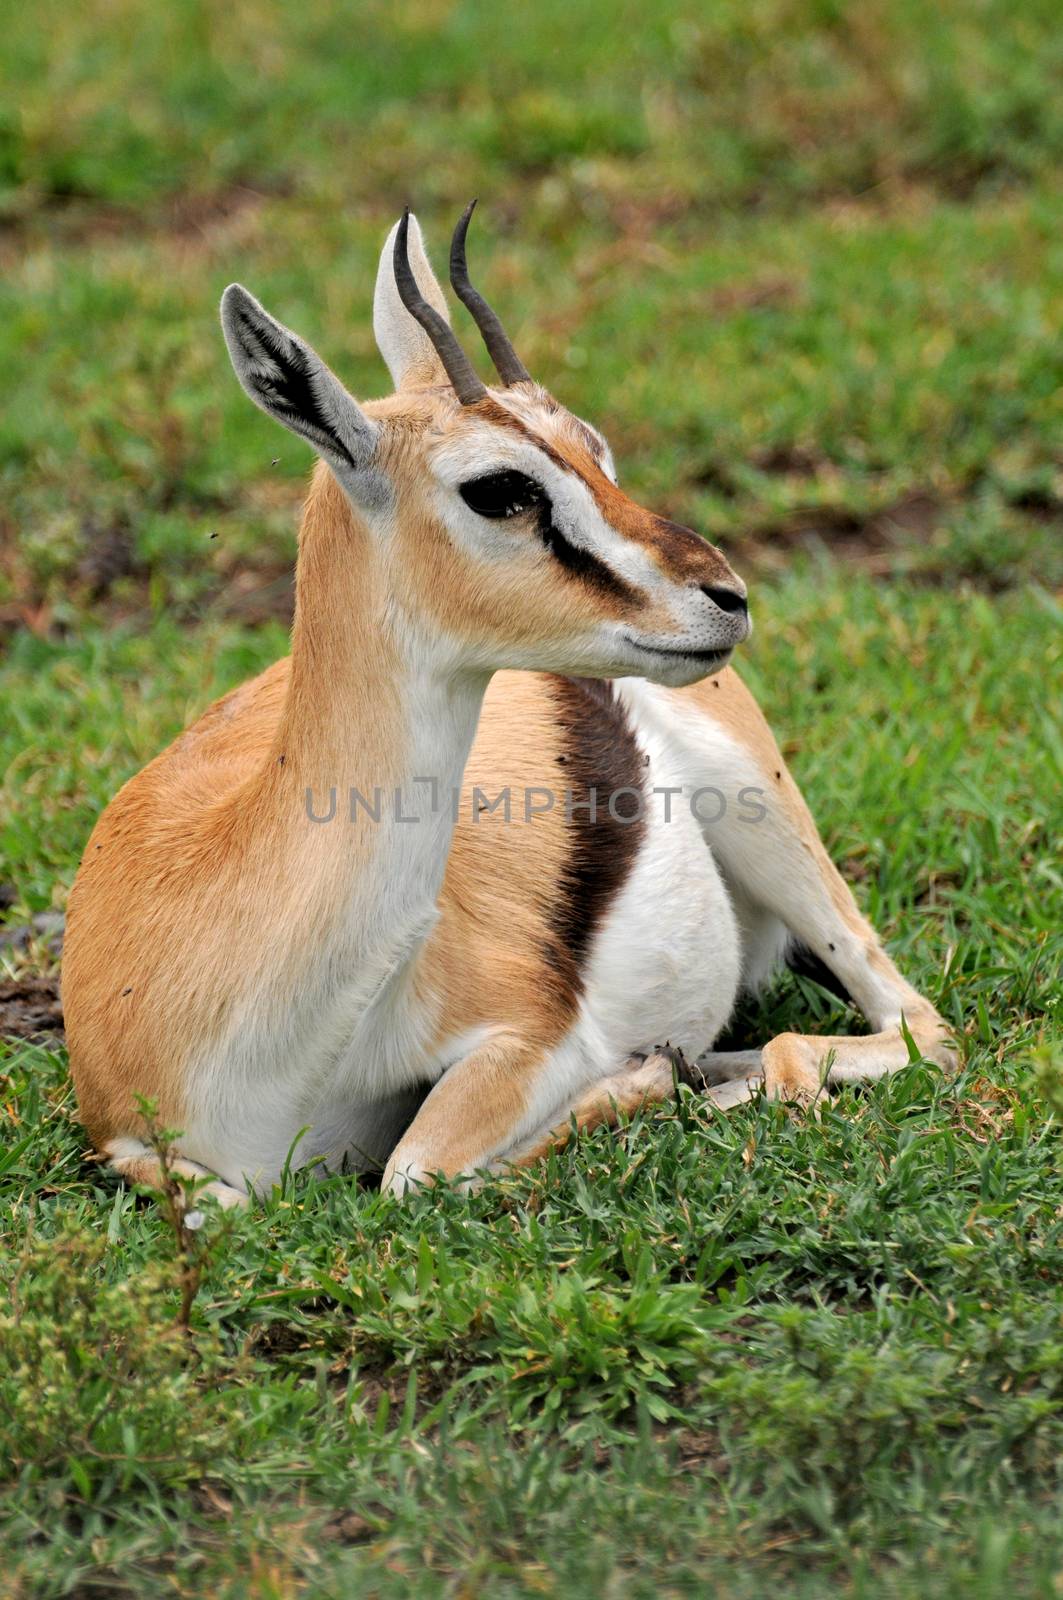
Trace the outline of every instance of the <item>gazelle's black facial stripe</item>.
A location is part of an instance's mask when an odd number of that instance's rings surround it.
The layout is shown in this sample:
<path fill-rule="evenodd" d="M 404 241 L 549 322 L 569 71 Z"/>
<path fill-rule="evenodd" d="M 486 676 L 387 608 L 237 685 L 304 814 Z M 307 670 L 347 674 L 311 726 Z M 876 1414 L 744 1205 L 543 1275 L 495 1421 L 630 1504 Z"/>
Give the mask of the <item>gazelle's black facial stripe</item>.
<path fill-rule="evenodd" d="M 605 563 L 588 550 L 569 541 L 557 525 L 549 499 L 544 497 L 538 508 L 538 532 L 545 546 L 567 571 L 599 592 L 630 603 L 641 602 L 641 597 L 638 591 L 621 578 Z"/>
<path fill-rule="evenodd" d="M 515 470 L 499 470 L 459 484 L 459 494 L 472 511 L 489 520 L 507 520 L 530 512 L 534 513 L 536 530 L 544 546 L 572 576 L 613 598 L 632 603 L 640 599 L 638 592 L 611 570 L 609 566 L 586 548 L 573 544 L 559 527 L 551 499 L 543 485 L 527 475 Z"/>
<path fill-rule="evenodd" d="M 689 529 L 647 512 L 616 487 L 615 472 L 608 474 L 595 462 L 593 450 L 585 463 L 579 460 L 579 452 L 567 451 L 561 440 L 548 441 L 532 425 L 492 397 L 477 406 L 478 416 L 528 442 L 565 476 L 580 483 L 592 499 L 604 524 L 618 541 L 646 552 L 665 580 L 686 588 L 715 581 L 724 585 L 736 579 L 720 553 Z M 628 584 L 607 567 L 609 577 Z"/>
<path fill-rule="evenodd" d="M 249 366 L 246 378 L 268 408 L 285 413 L 300 424 L 308 436 L 319 435 L 317 442 L 339 457 L 353 469 L 356 464 L 322 407 L 313 387 L 309 363 L 303 351 L 293 342 L 280 340 L 269 327 L 251 318 L 241 310 L 236 313 L 241 336 L 249 353 L 257 348 L 262 354 L 261 365 Z"/>

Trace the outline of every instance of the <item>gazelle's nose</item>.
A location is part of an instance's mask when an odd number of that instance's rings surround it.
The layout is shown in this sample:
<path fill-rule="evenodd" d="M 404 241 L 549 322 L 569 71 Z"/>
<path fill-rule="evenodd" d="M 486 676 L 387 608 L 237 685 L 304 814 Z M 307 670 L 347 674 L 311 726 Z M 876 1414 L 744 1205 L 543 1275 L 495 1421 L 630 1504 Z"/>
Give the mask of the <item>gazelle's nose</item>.
<path fill-rule="evenodd" d="M 726 613 L 737 613 L 748 614 L 748 605 L 746 595 L 732 588 L 713 585 L 701 584 L 700 588 L 710 601 L 722 611 Z"/>
<path fill-rule="evenodd" d="M 715 583 L 697 585 L 718 614 L 710 619 L 715 629 L 726 637 L 731 645 L 739 644 L 748 639 L 752 631 L 752 627 L 744 585 L 735 588 L 728 584 Z M 736 579 L 735 584 L 741 584 L 741 579 Z"/>

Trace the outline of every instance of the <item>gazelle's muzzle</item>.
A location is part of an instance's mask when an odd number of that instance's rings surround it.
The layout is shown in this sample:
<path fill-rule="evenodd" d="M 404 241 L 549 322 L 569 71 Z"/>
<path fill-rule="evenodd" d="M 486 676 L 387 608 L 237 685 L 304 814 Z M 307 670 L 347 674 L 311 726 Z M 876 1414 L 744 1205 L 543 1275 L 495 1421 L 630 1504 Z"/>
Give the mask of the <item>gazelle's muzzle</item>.
<path fill-rule="evenodd" d="M 734 648 L 744 642 L 752 631 L 745 584 L 733 571 L 721 553 L 687 528 L 647 516 L 655 568 L 661 579 L 661 589 L 648 613 L 623 631 L 622 636 L 645 675 L 672 683 L 691 681 L 719 670 L 728 660 Z"/>

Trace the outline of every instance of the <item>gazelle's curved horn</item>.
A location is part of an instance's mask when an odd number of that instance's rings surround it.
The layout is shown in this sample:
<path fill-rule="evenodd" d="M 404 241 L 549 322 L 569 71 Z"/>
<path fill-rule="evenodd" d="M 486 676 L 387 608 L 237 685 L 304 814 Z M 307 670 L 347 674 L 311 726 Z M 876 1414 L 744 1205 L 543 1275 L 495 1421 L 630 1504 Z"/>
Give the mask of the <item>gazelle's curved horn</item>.
<path fill-rule="evenodd" d="M 425 299 L 419 289 L 409 261 L 408 248 L 409 207 L 404 212 L 396 234 L 393 256 L 395 281 L 402 303 L 428 335 L 461 405 L 471 405 L 487 397 L 487 391 L 446 320 Z"/>
<path fill-rule="evenodd" d="M 520 360 L 495 312 L 470 282 L 467 267 L 465 241 L 470 220 L 476 204 L 475 199 L 469 203 L 458 222 L 453 235 L 450 256 L 450 281 L 455 292 L 469 310 L 481 333 L 490 356 L 504 384 L 509 385 L 530 380 L 530 375 Z"/>

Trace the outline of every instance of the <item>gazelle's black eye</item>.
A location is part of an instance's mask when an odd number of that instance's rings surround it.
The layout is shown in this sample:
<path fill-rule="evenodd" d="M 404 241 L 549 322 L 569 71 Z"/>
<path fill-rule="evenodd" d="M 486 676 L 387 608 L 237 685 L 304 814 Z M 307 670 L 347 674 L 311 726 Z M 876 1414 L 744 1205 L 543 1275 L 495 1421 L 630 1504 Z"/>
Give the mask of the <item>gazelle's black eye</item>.
<path fill-rule="evenodd" d="M 520 514 L 541 503 L 545 497 L 542 487 L 532 479 L 517 471 L 500 471 L 467 481 L 459 486 L 459 492 L 467 505 L 480 516 L 492 519 L 506 519 Z"/>

